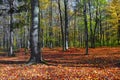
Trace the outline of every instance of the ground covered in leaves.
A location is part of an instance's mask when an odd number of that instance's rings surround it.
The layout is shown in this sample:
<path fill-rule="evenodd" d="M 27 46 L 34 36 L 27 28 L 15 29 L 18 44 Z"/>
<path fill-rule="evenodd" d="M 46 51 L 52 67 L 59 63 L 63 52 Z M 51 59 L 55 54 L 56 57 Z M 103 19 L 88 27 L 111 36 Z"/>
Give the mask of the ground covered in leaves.
<path fill-rule="evenodd" d="M 42 64 L 40 64 L 28 66 L 25 64 L 28 60 L 29 58 L 29 54 L 25 55 L 24 50 L 25 49 L 20 49 L 20 52 L 16 52 L 16 57 L 6 57 L 7 53 L 3 52 L 0 52 L 0 80 L 120 80 L 120 47 L 108 48 L 109 47 L 105 47 L 101 48 L 89 49 L 89 55 L 84 55 L 85 51 L 84 53 L 85 50 L 81 48 L 70 48 L 68 51 L 64 52 L 59 48 L 50 49 L 46 48 L 45 47 L 42 51 L 43 57 L 47 64 L 48 65 Z"/>

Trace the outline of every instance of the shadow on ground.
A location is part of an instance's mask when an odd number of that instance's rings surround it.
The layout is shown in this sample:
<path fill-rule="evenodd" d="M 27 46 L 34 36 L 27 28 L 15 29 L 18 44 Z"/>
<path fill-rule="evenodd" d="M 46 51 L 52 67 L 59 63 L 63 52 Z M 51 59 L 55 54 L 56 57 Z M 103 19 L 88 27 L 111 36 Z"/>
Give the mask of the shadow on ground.
<path fill-rule="evenodd" d="M 26 61 L 15 61 L 11 60 L 13 61 L 7 60 L 0 60 L 0 64 L 24 64 L 28 62 Z"/>
<path fill-rule="evenodd" d="M 61 65 L 67 67 L 95 67 L 99 68 L 110 67 L 120 67 L 120 57 L 114 56 L 108 56 L 104 57 L 104 55 L 102 56 L 89 55 L 79 54 L 44 54 L 44 58 L 48 64 L 49 65 L 58 66 L 56 65 Z"/>
<path fill-rule="evenodd" d="M 73 50 L 63 53 L 63 52 L 59 50 L 60 51 L 54 50 L 44 50 L 43 54 L 42 52 L 43 56 L 43 58 L 47 63 L 49 67 L 49 65 L 52 66 L 57 66 L 59 65 L 67 67 L 91 67 L 102 68 L 106 67 L 104 68 L 109 67 L 120 67 L 120 52 L 118 51 L 113 50 L 113 51 L 102 50 L 100 49 L 101 50 L 91 51 L 90 50 L 90 55 L 84 55 L 84 53 L 83 53 L 79 50 L 71 51 Z M 24 54 L 20 52 L 20 53 L 17 54 L 21 54 L 22 57 L 16 56 L 16 57 L 11 59 L 10 57 L 10 59 L 6 58 L 6 60 L 4 60 L 0 59 L 0 64 L 24 64 L 28 61 L 25 60 L 28 60 L 29 56 L 30 55 L 22 55 Z M 2 53 L 0 53 L 0 57 L 3 58 L 8 54 Z M 105 52 L 102 52 L 103 51 Z"/>

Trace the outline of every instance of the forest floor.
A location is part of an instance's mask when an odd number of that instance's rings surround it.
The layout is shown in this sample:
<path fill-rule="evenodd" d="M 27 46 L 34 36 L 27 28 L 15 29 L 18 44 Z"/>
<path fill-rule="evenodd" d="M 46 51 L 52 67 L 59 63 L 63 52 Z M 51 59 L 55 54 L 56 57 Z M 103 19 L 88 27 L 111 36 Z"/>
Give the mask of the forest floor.
<path fill-rule="evenodd" d="M 84 55 L 85 51 L 83 48 L 70 48 L 68 51 L 64 52 L 60 48 L 48 49 L 50 48 L 45 48 L 41 51 L 44 51 L 42 52 L 44 60 L 47 62 L 47 65 L 43 64 L 40 64 L 28 66 L 25 64 L 28 60 L 29 58 L 29 54 L 25 55 L 24 50 L 25 49 L 20 49 L 20 51 L 15 53 L 17 55 L 14 57 L 7 57 L 7 53 L 3 52 L 0 52 L 0 80 L 120 80 L 120 47 L 112 47 L 114 48 L 107 47 L 103 47 L 101 48 L 89 49 L 89 55 Z"/>

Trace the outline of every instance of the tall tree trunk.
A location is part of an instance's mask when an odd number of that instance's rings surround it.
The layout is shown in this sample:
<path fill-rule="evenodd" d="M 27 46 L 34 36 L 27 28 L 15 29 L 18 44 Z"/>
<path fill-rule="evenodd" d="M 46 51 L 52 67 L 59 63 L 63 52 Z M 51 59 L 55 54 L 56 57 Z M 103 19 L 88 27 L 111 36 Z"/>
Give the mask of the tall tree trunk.
<path fill-rule="evenodd" d="M 118 45 L 120 45 L 120 20 L 118 20 Z"/>
<path fill-rule="evenodd" d="M 65 50 L 65 38 L 63 26 L 62 13 L 61 11 L 60 0 L 58 0 L 58 6 L 59 10 L 60 22 L 61 28 L 62 40 L 62 46 L 64 52 Z"/>
<path fill-rule="evenodd" d="M 100 12 L 100 22 L 99 20 L 100 26 L 100 46 L 102 46 L 102 33 L 103 35 L 102 30 L 102 14 Z"/>
<path fill-rule="evenodd" d="M 84 18 L 85 30 L 85 41 L 86 53 L 84 54 L 88 55 L 88 29 L 87 16 L 87 9 L 86 0 L 84 0 L 84 11 L 83 9 Z"/>
<path fill-rule="evenodd" d="M 92 19 L 91 6 L 91 0 L 89 0 L 88 4 L 89 6 L 89 12 L 90 20 L 89 18 L 90 24 L 90 37 L 91 49 L 93 46 L 93 36 L 92 23 Z"/>
<path fill-rule="evenodd" d="M 68 37 L 69 33 L 68 26 L 68 0 L 64 0 L 65 13 L 65 50 L 69 49 L 68 48 Z"/>
<path fill-rule="evenodd" d="M 97 2 L 96 11 L 95 15 L 96 13 L 95 17 L 96 15 L 95 22 L 95 26 L 93 31 L 93 35 L 92 42 L 93 43 L 92 48 L 95 48 L 95 44 L 96 40 L 95 42 L 96 36 L 96 28 L 97 30 L 99 20 L 98 15 L 99 15 L 98 10 L 98 0 L 96 0 Z"/>
<path fill-rule="evenodd" d="M 13 2 L 10 1 L 9 3 L 10 7 L 10 43 L 8 55 L 8 56 L 12 57 L 10 56 L 15 56 L 15 55 L 13 51 Z"/>
<path fill-rule="evenodd" d="M 9 39 L 10 35 L 9 32 L 10 34 L 9 28 L 8 26 L 6 33 L 7 33 L 7 44 L 6 42 L 7 46 L 7 51 L 9 51 Z"/>
<path fill-rule="evenodd" d="M 50 36 L 49 44 L 49 48 L 52 48 L 53 46 L 53 40 L 52 42 L 53 35 L 52 28 L 53 24 L 52 20 L 53 22 L 53 18 L 52 15 L 53 17 L 52 10 L 52 3 L 53 5 L 52 0 L 50 2 L 50 10 L 49 15 L 50 13 L 49 17 L 50 15 L 49 23 L 50 21 L 49 32 L 49 38 Z"/>
<path fill-rule="evenodd" d="M 102 45 L 102 14 L 101 7 L 101 3 L 98 2 L 98 10 L 99 14 L 98 12 L 99 22 L 98 21 L 99 30 L 99 35 L 98 33 L 99 37 L 99 42 L 101 47 Z"/>
<path fill-rule="evenodd" d="M 45 46 L 44 42 L 45 44 L 44 39 L 44 35 L 43 37 L 44 33 L 44 29 L 42 27 L 40 32 L 41 36 L 40 34 L 41 39 L 40 42 L 41 40 L 40 44 L 41 42 L 41 48 L 44 48 Z M 40 18 L 42 21 L 43 17 L 43 12 L 44 11 L 40 10 Z M 42 23 L 40 20 L 40 25 Z"/>
<path fill-rule="evenodd" d="M 102 31 L 103 36 L 102 43 L 103 41 L 102 45 L 105 46 L 105 33 L 106 32 Z"/>
<path fill-rule="evenodd" d="M 74 41 L 73 44 L 75 48 L 76 46 L 76 17 L 77 17 L 76 13 L 76 9 L 75 8 L 75 12 L 74 25 Z"/>
<path fill-rule="evenodd" d="M 39 24 L 40 20 L 39 22 L 39 0 L 31 0 L 31 19 L 32 23 L 31 21 L 32 25 L 31 23 L 30 36 L 30 44 L 31 54 L 28 64 L 33 64 L 42 62 L 42 56 L 40 51 L 39 36 L 39 26 L 40 28 Z"/>

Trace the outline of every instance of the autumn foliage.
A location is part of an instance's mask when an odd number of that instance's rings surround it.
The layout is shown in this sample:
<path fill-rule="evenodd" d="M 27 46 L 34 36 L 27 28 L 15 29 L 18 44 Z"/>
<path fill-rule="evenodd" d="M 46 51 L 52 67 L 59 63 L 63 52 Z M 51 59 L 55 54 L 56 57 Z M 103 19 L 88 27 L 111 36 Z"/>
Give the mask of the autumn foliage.
<path fill-rule="evenodd" d="M 81 48 L 82 49 L 76 48 L 72 48 L 65 52 L 62 51 L 62 49 L 58 48 L 51 49 L 45 48 L 42 50 L 44 60 L 46 61 L 46 64 L 40 64 L 28 66 L 25 64 L 28 60 L 29 58 L 29 54 L 25 55 L 24 53 L 24 49 L 21 49 L 19 53 L 18 51 L 16 54 L 16 57 L 9 57 L 5 56 L 8 54 L 0 52 L 0 80 L 120 80 L 120 63 L 119 65 L 120 59 L 120 47 L 114 48 L 102 47 L 104 48 L 89 49 L 89 55 L 84 55 L 85 51 L 84 53 L 85 50 Z"/>

